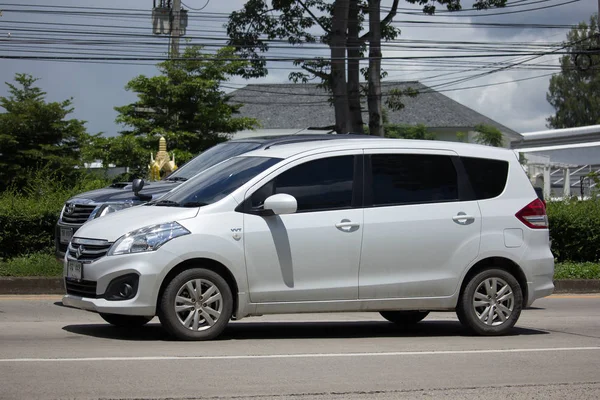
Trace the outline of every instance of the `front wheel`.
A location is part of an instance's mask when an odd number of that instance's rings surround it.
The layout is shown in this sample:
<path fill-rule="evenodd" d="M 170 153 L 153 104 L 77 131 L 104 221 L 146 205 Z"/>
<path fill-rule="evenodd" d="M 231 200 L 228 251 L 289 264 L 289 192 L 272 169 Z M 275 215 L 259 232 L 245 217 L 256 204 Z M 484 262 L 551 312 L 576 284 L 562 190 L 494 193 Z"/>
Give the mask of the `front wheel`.
<path fill-rule="evenodd" d="M 114 314 L 100 313 L 101 318 L 102 318 L 108 323 L 118 327 L 131 328 L 140 327 L 148 323 L 154 317 L 124 315 Z"/>
<path fill-rule="evenodd" d="M 457 307 L 457 315 L 462 324 L 476 334 L 490 336 L 507 334 L 514 326 L 520 315 L 523 304 L 523 297 L 521 288 L 514 276 L 505 270 L 497 269 L 487 269 L 472 277 L 462 291 Z"/>
<path fill-rule="evenodd" d="M 399 325 L 412 325 L 417 323 L 424 319 L 429 313 L 429 311 L 381 311 L 380 314 L 382 317 L 389 321 Z"/>
<path fill-rule="evenodd" d="M 184 271 L 175 277 L 167 286 L 160 300 L 159 311 L 159 318 L 164 328 L 173 336 L 181 340 L 209 340 L 218 336 L 226 327 L 232 315 L 233 305 L 233 297 L 228 284 L 221 276 L 213 271 L 201 268 L 196 268 Z"/>

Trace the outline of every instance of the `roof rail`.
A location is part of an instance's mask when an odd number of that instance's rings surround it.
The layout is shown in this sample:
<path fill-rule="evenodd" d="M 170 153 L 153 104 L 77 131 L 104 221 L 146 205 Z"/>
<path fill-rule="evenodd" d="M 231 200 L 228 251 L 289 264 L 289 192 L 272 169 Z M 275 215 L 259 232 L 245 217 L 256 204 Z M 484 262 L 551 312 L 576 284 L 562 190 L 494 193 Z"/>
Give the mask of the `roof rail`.
<path fill-rule="evenodd" d="M 381 138 L 377 136 L 372 136 L 364 134 L 352 133 L 348 133 L 344 134 L 337 134 L 315 135 L 311 135 L 309 140 L 305 137 L 308 135 L 301 136 L 303 135 L 292 136 L 288 139 L 286 138 L 268 145 L 264 148 L 265 150 L 269 149 L 274 146 L 281 145 L 304 142 L 315 141 L 333 140 L 340 139 L 356 139 Z"/>

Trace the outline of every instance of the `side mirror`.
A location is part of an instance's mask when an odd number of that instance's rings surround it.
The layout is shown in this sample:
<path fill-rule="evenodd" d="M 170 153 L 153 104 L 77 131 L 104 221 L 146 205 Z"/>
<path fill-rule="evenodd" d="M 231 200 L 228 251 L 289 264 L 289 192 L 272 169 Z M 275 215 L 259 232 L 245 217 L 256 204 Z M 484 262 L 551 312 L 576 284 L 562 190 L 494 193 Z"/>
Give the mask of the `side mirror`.
<path fill-rule="evenodd" d="M 139 195 L 138 194 L 143 188 L 145 183 L 143 179 L 137 178 L 138 179 L 134 179 L 132 183 L 132 189 L 135 195 Z"/>
<path fill-rule="evenodd" d="M 134 193 L 139 199 L 143 201 L 147 201 L 152 200 L 152 196 L 150 195 L 142 194 L 138 193 L 143 189 L 144 185 L 144 180 L 138 178 L 133 180 L 132 185 L 132 189 Z"/>
<path fill-rule="evenodd" d="M 297 212 L 297 200 L 291 195 L 281 193 L 283 194 L 276 194 L 269 197 L 264 201 L 264 210 L 268 210 L 272 211 L 274 215 L 287 214 L 291 214 Z"/>

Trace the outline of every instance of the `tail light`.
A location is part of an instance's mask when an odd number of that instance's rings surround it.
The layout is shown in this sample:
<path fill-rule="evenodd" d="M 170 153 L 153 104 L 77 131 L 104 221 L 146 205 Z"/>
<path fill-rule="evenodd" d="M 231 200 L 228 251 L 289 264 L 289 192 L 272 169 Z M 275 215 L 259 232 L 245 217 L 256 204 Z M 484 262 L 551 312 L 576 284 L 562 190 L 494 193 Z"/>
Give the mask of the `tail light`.
<path fill-rule="evenodd" d="M 548 220 L 546 212 L 546 208 L 544 202 L 538 198 L 533 201 L 526 206 L 518 212 L 517 212 L 515 216 L 528 227 L 534 229 L 548 229 Z"/>

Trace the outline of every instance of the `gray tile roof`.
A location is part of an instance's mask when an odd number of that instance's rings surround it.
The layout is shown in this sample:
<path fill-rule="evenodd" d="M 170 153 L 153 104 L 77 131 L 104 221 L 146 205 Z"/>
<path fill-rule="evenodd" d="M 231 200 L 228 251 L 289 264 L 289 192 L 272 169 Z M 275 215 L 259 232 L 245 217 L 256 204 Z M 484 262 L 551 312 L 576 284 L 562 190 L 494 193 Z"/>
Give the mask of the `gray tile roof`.
<path fill-rule="evenodd" d="M 311 127 L 326 127 L 334 125 L 334 109 L 328 102 L 327 91 L 318 88 L 316 84 L 286 84 L 250 84 L 231 93 L 232 97 L 231 101 L 244 104 L 240 111 L 242 116 L 257 118 L 264 129 L 299 129 Z M 468 130 L 479 124 L 493 125 L 515 140 L 521 137 L 517 132 L 481 114 L 418 82 L 382 82 L 382 91 L 385 96 L 392 89 L 414 88 L 421 93 L 415 98 L 403 97 L 405 108 L 399 111 L 388 111 L 389 123 L 414 125 L 423 124 L 431 128 L 452 128 Z M 367 108 L 363 103 L 363 116 L 365 123 L 368 123 Z"/>

